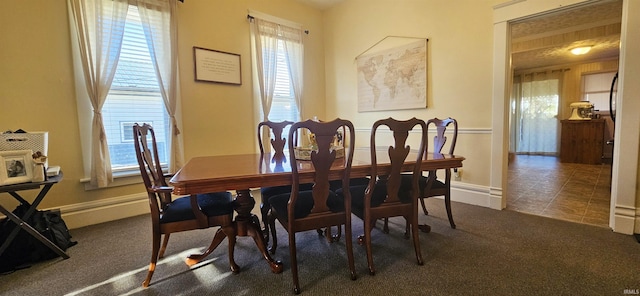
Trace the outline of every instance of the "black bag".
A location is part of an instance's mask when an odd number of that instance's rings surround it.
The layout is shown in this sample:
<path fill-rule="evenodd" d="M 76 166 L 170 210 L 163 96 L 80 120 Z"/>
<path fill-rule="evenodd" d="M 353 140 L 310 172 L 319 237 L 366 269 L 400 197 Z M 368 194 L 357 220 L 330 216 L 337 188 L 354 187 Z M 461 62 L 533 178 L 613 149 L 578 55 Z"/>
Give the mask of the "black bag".
<path fill-rule="evenodd" d="M 5 251 L 0 256 L 0 272 L 5 272 L 27 267 L 31 264 L 42 261 L 58 257 L 59 255 L 28 233 L 22 228 L 15 238 Z M 62 219 L 59 211 L 48 211 L 35 211 L 32 215 L 26 222 L 36 230 L 64 251 L 78 243 L 71 240 L 71 236 L 65 222 Z M 4 243 L 7 239 L 9 235 L 17 225 L 8 219 L 4 219 L 0 224 L 0 244 Z M 20 205 L 12 212 L 19 217 L 23 217 L 28 209 L 28 205 Z"/>

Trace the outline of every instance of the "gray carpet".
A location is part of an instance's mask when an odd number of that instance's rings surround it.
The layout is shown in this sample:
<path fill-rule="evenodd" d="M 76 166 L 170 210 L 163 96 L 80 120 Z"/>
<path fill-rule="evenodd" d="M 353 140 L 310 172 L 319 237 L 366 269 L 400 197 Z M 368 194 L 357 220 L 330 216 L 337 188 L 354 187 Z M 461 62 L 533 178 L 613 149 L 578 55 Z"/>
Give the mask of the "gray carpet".
<path fill-rule="evenodd" d="M 432 225 L 432 233 L 420 233 L 424 265 L 417 266 L 411 241 L 403 239 L 404 219 L 391 219 L 391 233 L 385 234 L 378 229 L 373 230 L 374 259 L 377 269 L 375 277 L 367 274 L 365 249 L 353 242 L 358 280 L 350 281 L 346 260 L 344 240 L 329 244 L 312 231 L 297 236 L 302 295 L 619 295 L 640 290 L 640 244 L 631 236 L 613 233 L 610 229 L 561 221 L 509 211 L 499 211 L 458 203 L 452 205 L 458 229 L 449 229 L 442 200 L 432 199 L 428 201 L 431 216 L 420 215 L 420 222 Z M 150 254 L 150 222 L 147 215 L 72 230 L 72 234 L 79 243 L 68 250 L 70 260 L 53 259 L 0 277 L 0 295 L 293 295 L 286 231 L 279 229 L 279 248 L 274 257 L 283 261 L 286 270 L 281 274 L 273 274 L 250 238 L 238 237 L 235 258 L 242 271 L 234 276 L 229 270 L 225 242 L 205 261 L 191 268 L 182 263 L 185 257 L 206 247 L 215 229 L 202 230 L 172 235 L 166 256 L 158 265 L 150 287 L 142 290 L 141 284 L 146 275 Z M 354 217 L 354 236 L 362 233 L 362 222 Z"/>

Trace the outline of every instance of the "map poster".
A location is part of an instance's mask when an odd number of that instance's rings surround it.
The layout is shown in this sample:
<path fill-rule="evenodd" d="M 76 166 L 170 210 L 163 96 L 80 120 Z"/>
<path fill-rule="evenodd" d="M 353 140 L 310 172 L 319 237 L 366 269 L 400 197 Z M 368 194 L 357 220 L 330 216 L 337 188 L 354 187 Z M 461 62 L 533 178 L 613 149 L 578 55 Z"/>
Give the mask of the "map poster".
<path fill-rule="evenodd" d="M 427 90 L 427 39 L 377 52 L 363 55 L 357 58 L 358 112 L 426 108 Z"/>

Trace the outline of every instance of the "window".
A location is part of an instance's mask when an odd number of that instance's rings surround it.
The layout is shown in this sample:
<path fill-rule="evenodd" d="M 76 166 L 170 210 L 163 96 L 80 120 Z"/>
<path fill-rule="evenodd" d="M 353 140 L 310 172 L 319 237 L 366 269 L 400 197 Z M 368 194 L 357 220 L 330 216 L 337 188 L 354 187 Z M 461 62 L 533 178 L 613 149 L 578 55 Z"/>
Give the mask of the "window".
<path fill-rule="evenodd" d="M 304 50 L 301 25 L 257 12 L 249 12 L 253 15 L 250 19 L 251 23 L 252 51 L 256 80 L 264 82 L 259 84 L 261 110 L 269 109 L 261 115 L 262 120 L 265 115 L 268 120 L 277 122 L 285 120 L 295 122 L 300 119 L 300 105 L 302 89 L 303 55 Z M 270 87 L 273 87 L 273 97 L 269 97 Z M 288 129 L 284 129 L 284 135 L 288 134 Z"/>
<path fill-rule="evenodd" d="M 133 143 L 134 142 L 133 129 L 133 125 L 137 122 L 132 122 L 126 121 L 124 122 L 120 122 L 121 131 L 122 139 L 121 137 L 121 142 L 125 143 L 125 142 L 129 143 Z M 149 122 L 147 121 L 144 123 L 147 123 L 151 125 L 151 126 L 155 126 L 153 122 Z"/>
<path fill-rule="evenodd" d="M 612 82 L 616 72 L 603 72 L 605 73 L 584 74 L 582 77 L 582 101 L 588 101 L 594 105 L 594 110 L 604 111 L 608 111 L 610 108 L 609 104 L 611 87 Z M 614 88 L 613 96 L 616 96 L 617 89 Z"/>
<path fill-rule="evenodd" d="M 514 76 L 514 80 L 511 107 L 510 150 L 519 154 L 557 155 L 559 137 L 557 116 L 559 111 L 560 89 L 562 82 L 562 72 L 558 71 L 528 73 Z"/>
<path fill-rule="evenodd" d="M 132 124 L 137 123 L 148 123 L 153 125 L 156 134 L 159 153 L 163 163 L 168 163 L 169 135 L 169 119 L 166 111 L 150 56 L 137 7 L 130 4 L 128 11 L 120 56 L 115 76 L 102 111 L 112 168 L 114 172 L 139 169 L 132 142 L 133 138 Z"/>
<path fill-rule="evenodd" d="M 283 40 L 278 40 L 277 64 L 276 69 L 277 69 L 273 100 L 271 110 L 269 117 L 271 121 L 282 121 L 286 120 L 294 122 L 298 121 L 299 113 L 296 103 L 291 81 L 291 75 L 289 69 L 289 63 L 285 55 Z"/>

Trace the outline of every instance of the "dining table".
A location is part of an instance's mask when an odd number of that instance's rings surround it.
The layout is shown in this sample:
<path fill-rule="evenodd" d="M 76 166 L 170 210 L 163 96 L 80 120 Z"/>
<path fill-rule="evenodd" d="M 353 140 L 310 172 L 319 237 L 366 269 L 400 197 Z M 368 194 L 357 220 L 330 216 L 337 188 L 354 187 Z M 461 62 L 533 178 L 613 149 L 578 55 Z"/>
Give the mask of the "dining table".
<path fill-rule="evenodd" d="M 256 188 L 288 185 L 292 185 L 292 173 L 290 163 L 286 157 L 275 158 L 273 154 L 265 153 L 204 156 L 193 157 L 170 179 L 170 183 L 174 188 L 174 194 L 183 195 L 191 195 L 211 192 L 230 191 L 235 191 L 236 215 L 234 221 L 237 236 L 244 237 L 251 236 L 273 273 L 279 273 L 283 271 L 283 266 L 281 261 L 274 260 L 268 252 L 267 246 L 258 217 L 251 212 L 256 204 L 250 190 Z M 465 158 L 459 155 L 455 155 L 425 152 L 420 166 L 424 171 L 462 167 L 462 163 Z M 371 149 L 366 147 L 355 148 L 350 176 L 352 178 L 359 178 L 371 175 Z M 379 175 L 384 175 L 389 173 L 391 167 L 387 147 L 376 147 L 377 171 Z M 297 161 L 299 174 L 301 183 L 308 183 L 313 181 L 314 170 L 311 161 Z M 344 157 L 335 159 L 330 172 L 329 180 L 340 180 L 346 162 Z M 408 172 L 412 170 L 418 151 L 412 150 L 407 158 L 403 170 Z"/>

